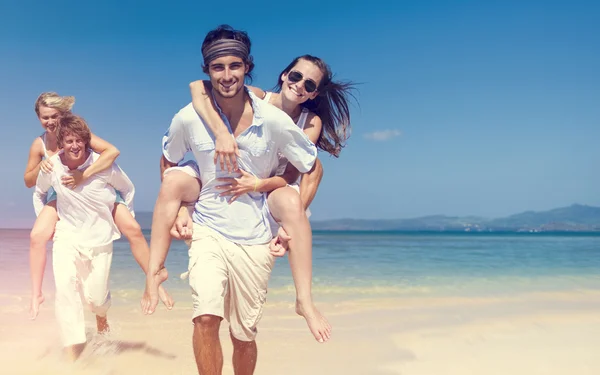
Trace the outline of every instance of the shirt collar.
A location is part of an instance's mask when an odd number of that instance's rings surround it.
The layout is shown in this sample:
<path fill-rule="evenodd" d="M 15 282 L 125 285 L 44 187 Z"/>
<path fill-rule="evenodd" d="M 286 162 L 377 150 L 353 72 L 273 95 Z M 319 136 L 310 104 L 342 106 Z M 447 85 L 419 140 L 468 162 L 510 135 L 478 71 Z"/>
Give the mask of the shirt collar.
<path fill-rule="evenodd" d="M 253 121 L 250 127 L 255 126 L 262 126 L 264 122 L 264 119 L 262 115 L 261 106 L 259 103 L 260 99 L 250 90 L 249 90 L 247 86 L 244 86 L 244 90 L 249 96 L 251 104 L 253 111 Z M 214 88 L 211 92 L 213 102 L 219 114 L 231 131 L 231 127 L 228 120 L 222 111 L 216 100 L 214 98 Z"/>

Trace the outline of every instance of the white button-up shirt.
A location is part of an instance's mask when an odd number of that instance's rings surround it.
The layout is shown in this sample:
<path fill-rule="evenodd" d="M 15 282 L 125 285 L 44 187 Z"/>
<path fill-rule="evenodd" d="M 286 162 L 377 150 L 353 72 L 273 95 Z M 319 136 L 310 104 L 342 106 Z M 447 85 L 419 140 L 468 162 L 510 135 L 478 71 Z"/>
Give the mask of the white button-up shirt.
<path fill-rule="evenodd" d="M 130 212 L 134 215 L 133 202 L 135 190 L 133 183 L 115 162 L 110 169 L 94 174 L 74 189 L 62 185 L 61 178 L 69 173 L 69 168 L 61 162 L 60 156 L 64 151 L 60 151 L 49 159 L 53 165 L 53 170 L 49 173 L 39 172 L 33 199 L 36 215 L 40 213 L 45 204 L 47 191 L 52 187 L 57 195 L 57 209 L 59 220 L 56 226 L 54 240 L 67 241 L 72 243 L 79 249 L 88 249 L 109 244 L 120 237 L 120 233 L 115 224 L 112 214 L 116 197 L 115 188 L 120 192 Z M 78 169 L 83 170 L 98 159 L 99 155 L 90 150 L 90 155 Z"/>
<path fill-rule="evenodd" d="M 177 113 L 163 139 L 163 154 L 167 160 L 173 163 L 179 163 L 190 150 L 193 154 L 199 167 L 202 185 L 199 199 L 195 205 L 193 217 L 194 222 L 212 228 L 234 243 L 249 245 L 268 243 L 272 237 L 270 223 L 270 214 L 266 202 L 266 193 L 252 192 L 243 195 L 230 204 L 229 197 L 220 197 L 220 192 L 215 187 L 223 184 L 215 179 L 222 177 L 239 177 L 239 173 L 230 173 L 214 163 L 215 142 L 213 135 L 193 108 L 191 103 Z M 238 165 L 247 172 L 262 179 L 270 177 L 279 164 L 278 152 L 284 155 L 302 174 L 310 171 L 314 164 L 317 154 L 317 148 L 287 114 L 275 107 L 259 99 L 249 91 L 253 112 L 253 123 L 236 138 L 240 153 Z M 232 133 L 228 119 L 221 113 L 221 117 Z"/>

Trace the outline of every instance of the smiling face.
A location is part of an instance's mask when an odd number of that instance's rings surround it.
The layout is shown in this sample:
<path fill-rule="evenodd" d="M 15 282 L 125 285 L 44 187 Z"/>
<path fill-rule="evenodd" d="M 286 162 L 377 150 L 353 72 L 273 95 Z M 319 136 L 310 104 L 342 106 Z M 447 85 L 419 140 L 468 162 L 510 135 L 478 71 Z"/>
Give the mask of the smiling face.
<path fill-rule="evenodd" d="M 61 114 L 57 109 L 49 107 L 43 106 L 39 106 L 39 113 L 38 117 L 40 122 L 42 126 L 47 132 L 51 133 L 55 133 L 58 125 L 58 120 Z"/>
<path fill-rule="evenodd" d="M 81 165 L 86 160 L 87 156 L 87 146 L 86 142 L 82 137 L 72 133 L 64 135 L 62 147 L 63 147 L 65 161 L 70 164 L 75 165 Z"/>
<path fill-rule="evenodd" d="M 60 117 L 58 125 L 57 137 L 58 145 L 63 149 L 63 153 L 61 157 L 63 161 L 71 170 L 84 163 L 89 155 L 88 149 L 91 139 L 91 132 L 85 120 L 79 116 L 69 113 L 67 113 Z"/>
<path fill-rule="evenodd" d="M 215 93 L 224 98 L 234 98 L 244 87 L 244 81 L 248 68 L 241 58 L 233 56 L 224 56 L 211 61 L 208 68 L 209 77 Z"/>
<path fill-rule="evenodd" d="M 305 85 L 307 80 L 310 80 L 314 82 L 318 88 L 323 77 L 323 73 L 318 66 L 311 62 L 303 59 L 300 59 L 287 73 L 283 73 L 281 77 L 282 82 L 281 93 L 285 99 L 297 104 L 301 104 L 318 96 L 318 90 L 311 93 L 307 92 Z M 296 82 L 289 79 L 290 72 L 297 72 L 302 75 L 302 79 Z"/>

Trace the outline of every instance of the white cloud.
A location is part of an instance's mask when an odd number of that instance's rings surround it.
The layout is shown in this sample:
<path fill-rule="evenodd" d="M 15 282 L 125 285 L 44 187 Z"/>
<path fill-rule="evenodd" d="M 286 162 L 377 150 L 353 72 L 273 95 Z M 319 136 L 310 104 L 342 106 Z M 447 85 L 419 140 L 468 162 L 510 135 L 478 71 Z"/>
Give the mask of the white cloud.
<path fill-rule="evenodd" d="M 364 136 L 365 138 L 377 141 L 386 141 L 393 138 L 400 136 L 401 136 L 402 133 L 398 130 L 384 130 L 382 131 L 377 131 L 370 133 L 365 134 Z"/>

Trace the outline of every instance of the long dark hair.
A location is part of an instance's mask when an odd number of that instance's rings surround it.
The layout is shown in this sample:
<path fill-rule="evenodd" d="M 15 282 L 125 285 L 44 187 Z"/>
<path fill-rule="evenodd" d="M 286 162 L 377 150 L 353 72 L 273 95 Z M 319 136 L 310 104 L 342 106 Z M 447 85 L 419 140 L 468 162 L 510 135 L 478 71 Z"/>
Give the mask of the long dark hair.
<path fill-rule="evenodd" d="M 334 81 L 330 67 L 320 58 L 310 55 L 304 55 L 296 58 L 280 73 L 277 84 L 273 91 L 280 92 L 282 87 L 283 82 L 281 78 L 283 74 L 288 74 L 301 58 L 314 64 L 320 69 L 323 74 L 318 90 L 319 94 L 312 100 L 307 100 L 302 106 L 315 113 L 322 120 L 322 130 L 318 140 L 316 146 L 338 158 L 340 153 L 351 133 L 349 103 L 350 98 L 356 99 L 352 91 L 355 90 L 355 84 L 349 81 Z"/>

